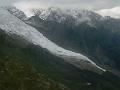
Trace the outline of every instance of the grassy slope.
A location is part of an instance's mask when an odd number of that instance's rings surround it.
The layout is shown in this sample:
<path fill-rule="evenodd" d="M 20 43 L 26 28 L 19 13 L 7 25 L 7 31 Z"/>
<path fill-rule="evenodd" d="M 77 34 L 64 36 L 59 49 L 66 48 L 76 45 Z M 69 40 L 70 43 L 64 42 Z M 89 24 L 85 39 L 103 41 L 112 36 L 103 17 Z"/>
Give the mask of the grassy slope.
<path fill-rule="evenodd" d="M 23 45 L 19 42 L 0 31 L 0 90 L 70 90 L 63 85 L 59 83 L 52 80 L 45 75 L 38 72 L 30 63 L 29 63 L 25 61 L 30 60 L 30 57 L 27 57 L 24 52 L 20 51 L 28 44 L 24 45 Z"/>

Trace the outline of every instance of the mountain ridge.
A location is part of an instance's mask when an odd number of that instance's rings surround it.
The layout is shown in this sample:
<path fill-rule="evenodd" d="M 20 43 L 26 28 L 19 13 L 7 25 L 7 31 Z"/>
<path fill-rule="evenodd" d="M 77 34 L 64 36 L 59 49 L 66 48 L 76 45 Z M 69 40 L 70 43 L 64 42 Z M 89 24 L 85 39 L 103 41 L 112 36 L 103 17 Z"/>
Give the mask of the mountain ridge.
<path fill-rule="evenodd" d="M 74 25 L 72 20 L 68 21 L 65 21 L 65 23 L 60 23 L 53 20 L 41 20 L 43 19 L 39 18 L 39 14 L 32 17 L 25 21 L 24 22 L 34 27 L 40 32 L 52 41 L 64 48 L 75 52 L 81 53 L 86 56 L 88 57 L 99 65 L 112 71 L 113 72 L 119 73 L 119 54 L 119 41 L 120 31 L 119 33 L 120 27 L 119 28 L 120 20 L 108 17 L 104 17 L 102 20 L 98 20 L 94 21 L 94 19 L 93 22 L 95 22 L 95 26 L 93 27 L 92 27 L 85 22 L 84 22 L 79 25 L 78 26 Z M 115 47 L 116 49 L 113 48 Z M 120 74 L 118 74 L 119 75 L 120 77 Z"/>

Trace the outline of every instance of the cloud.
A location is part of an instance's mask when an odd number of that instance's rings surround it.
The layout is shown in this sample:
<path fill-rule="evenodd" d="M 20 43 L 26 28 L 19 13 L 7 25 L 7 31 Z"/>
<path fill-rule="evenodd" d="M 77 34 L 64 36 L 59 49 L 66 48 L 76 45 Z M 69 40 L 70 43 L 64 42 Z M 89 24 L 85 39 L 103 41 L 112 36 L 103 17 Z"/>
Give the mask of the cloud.
<path fill-rule="evenodd" d="M 77 8 L 88 9 L 92 9 L 96 10 L 101 9 L 114 7 L 120 5 L 120 0 L 4 0 L 5 1 L 3 2 L 8 1 L 12 2 L 13 1 L 13 3 L 22 3 L 20 2 L 25 3 L 27 4 L 23 4 L 22 6 L 24 7 L 24 5 L 27 6 L 25 5 L 30 5 L 30 2 L 32 4 L 31 7 L 35 7 L 35 4 L 40 7 L 41 6 L 47 6 L 45 7 L 51 6 L 55 6 L 69 8 Z"/>
<path fill-rule="evenodd" d="M 69 8 L 85 9 L 94 10 L 99 12 L 97 13 L 101 13 L 100 14 L 105 16 L 106 15 L 111 15 L 113 17 L 117 17 L 115 18 L 119 17 L 119 13 L 115 11 L 118 11 L 119 10 L 118 8 L 120 8 L 115 6 L 120 6 L 120 0 L 0 0 L 0 6 L 2 6 L 13 5 L 29 14 L 30 15 L 32 14 L 29 11 L 29 9 L 34 8 L 44 8 L 53 6 L 54 7 Z M 116 8 L 114 8 L 112 7 L 116 7 Z M 117 8 L 117 10 L 115 10 L 115 9 Z M 104 8 L 109 8 L 107 9 Z"/>
<path fill-rule="evenodd" d="M 31 16 L 32 16 L 32 12 L 31 14 L 30 9 L 35 8 L 43 8 L 54 7 L 69 8 L 85 9 L 87 9 L 97 11 L 97 13 L 98 13 L 104 16 L 110 16 L 116 18 L 120 18 L 120 13 L 117 11 L 120 11 L 120 7 L 116 7 L 114 6 L 118 6 L 116 5 L 120 6 L 120 1 L 118 0 L 12 0 L 13 2 L 12 4 L 21 10 L 24 11 L 26 15 Z M 6 1 L 11 1 L 9 0 L 8 0 Z M 104 8 L 109 8 L 107 9 Z"/>
<path fill-rule="evenodd" d="M 119 6 L 112 8 L 108 9 L 104 9 L 96 11 L 98 13 L 103 16 L 110 16 L 114 18 L 120 18 L 120 6 Z"/>

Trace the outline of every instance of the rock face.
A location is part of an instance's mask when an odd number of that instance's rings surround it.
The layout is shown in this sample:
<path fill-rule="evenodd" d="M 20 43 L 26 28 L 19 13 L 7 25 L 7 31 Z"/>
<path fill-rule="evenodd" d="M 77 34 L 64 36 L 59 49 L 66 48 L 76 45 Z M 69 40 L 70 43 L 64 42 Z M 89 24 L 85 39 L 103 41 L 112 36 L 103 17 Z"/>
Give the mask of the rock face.
<path fill-rule="evenodd" d="M 26 20 L 27 18 L 25 14 L 23 13 L 25 12 L 23 12 L 18 9 L 14 7 L 7 7 L 6 9 L 12 14 L 16 16 L 18 18 L 22 20 Z"/>

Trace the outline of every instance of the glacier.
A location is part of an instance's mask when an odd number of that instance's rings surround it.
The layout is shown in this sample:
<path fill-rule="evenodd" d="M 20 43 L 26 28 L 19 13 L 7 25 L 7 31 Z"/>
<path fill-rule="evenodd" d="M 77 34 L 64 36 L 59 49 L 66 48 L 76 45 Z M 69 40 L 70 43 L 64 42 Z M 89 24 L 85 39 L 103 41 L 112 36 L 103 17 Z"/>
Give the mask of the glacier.
<path fill-rule="evenodd" d="M 87 57 L 79 53 L 73 52 L 69 50 L 67 50 L 57 45 L 51 41 L 47 38 L 41 33 L 34 28 L 26 24 L 22 21 L 13 15 L 9 13 L 6 9 L 2 8 L 0 8 L 0 28 L 7 33 L 13 35 L 11 34 L 15 34 L 34 44 L 35 45 L 37 45 L 48 50 L 52 54 L 64 59 L 67 62 L 77 67 L 78 68 L 92 71 L 97 72 L 102 72 L 106 71 L 106 70 L 102 68 L 97 65 L 91 60 Z"/>

